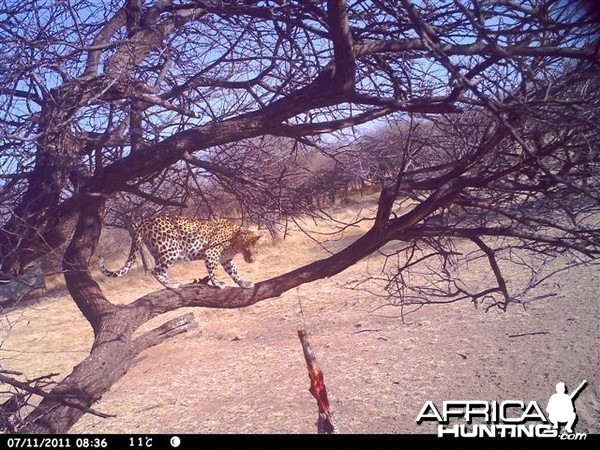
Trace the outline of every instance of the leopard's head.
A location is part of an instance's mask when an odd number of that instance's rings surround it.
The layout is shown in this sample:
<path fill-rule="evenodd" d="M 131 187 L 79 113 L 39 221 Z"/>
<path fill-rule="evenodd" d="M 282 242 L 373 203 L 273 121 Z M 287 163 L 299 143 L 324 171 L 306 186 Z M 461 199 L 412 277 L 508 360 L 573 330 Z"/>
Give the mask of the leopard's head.
<path fill-rule="evenodd" d="M 259 243 L 261 236 L 249 230 L 244 229 L 240 229 L 236 234 L 236 246 L 243 255 L 246 262 L 253 263 L 256 259 L 258 253 Z"/>

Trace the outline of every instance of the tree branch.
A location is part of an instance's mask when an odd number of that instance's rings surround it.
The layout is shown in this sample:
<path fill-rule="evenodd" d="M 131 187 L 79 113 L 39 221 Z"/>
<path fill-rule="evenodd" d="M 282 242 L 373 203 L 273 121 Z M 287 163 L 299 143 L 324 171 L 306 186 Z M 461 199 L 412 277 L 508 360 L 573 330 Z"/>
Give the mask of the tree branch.
<path fill-rule="evenodd" d="M 56 401 L 63 405 L 77 409 L 85 413 L 89 413 L 102 418 L 106 418 L 117 417 L 114 415 L 103 413 L 91 408 L 85 407 L 75 402 L 56 394 L 47 392 L 31 385 L 27 383 L 21 382 L 10 377 L 0 374 L 0 381 L 20 389 L 39 396 L 45 399 L 48 399 Z"/>

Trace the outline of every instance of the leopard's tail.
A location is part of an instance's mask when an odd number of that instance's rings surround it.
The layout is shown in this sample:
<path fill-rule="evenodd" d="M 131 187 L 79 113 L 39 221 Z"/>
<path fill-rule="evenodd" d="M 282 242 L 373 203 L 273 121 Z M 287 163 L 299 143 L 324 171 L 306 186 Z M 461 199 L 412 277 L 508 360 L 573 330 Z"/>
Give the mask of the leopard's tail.
<path fill-rule="evenodd" d="M 119 277 L 127 274 L 129 270 L 132 266 L 136 259 L 138 253 L 140 249 L 143 238 L 143 230 L 139 229 L 135 235 L 131 245 L 130 252 L 127 260 L 124 266 L 120 269 L 114 272 L 106 269 L 104 262 L 104 258 L 99 258 L 98 263 L 101 273 L 108 277 Z"/>

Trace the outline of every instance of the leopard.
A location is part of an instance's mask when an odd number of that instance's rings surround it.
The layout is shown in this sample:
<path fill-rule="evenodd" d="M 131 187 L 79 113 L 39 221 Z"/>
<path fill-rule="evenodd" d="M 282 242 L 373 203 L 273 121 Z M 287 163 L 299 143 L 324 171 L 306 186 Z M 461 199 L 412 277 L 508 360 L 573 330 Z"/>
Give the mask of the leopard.
<path fill-rule="evenodd" d="M 204 260 L 210 282 L 218 288 L 223 289 L 226 284 L 217 278 L 216 273 L 219 263 L 237 285 L 246 289 L 254 287 L 254 283 L 242 280 L 233 258 L 236 254 L 242 254 L 246 262 L 251 263 L 255 262 L 258 252 L 259 240 L 261 235 L 235 224 L 227 219 L 201 220 L 173 214 L 164 214 L 142 221 L 133 238 L 128 258 L 124 266 L 116 271 L 109 271 L 104 264 L 104 259 L 100 258 L 98 262 L 101 273 L 108 277 L 119 277 L 127 274 L 135 261 L 143 243 L 155 259 L 155 265 L 151 273 L 165 288 L 178 289 L 183 284 L 168 278 L 168 269 L 177 260 L 191 261 Z M 193 283 L 201 283 L 200 279 L 195 279 Z"/>

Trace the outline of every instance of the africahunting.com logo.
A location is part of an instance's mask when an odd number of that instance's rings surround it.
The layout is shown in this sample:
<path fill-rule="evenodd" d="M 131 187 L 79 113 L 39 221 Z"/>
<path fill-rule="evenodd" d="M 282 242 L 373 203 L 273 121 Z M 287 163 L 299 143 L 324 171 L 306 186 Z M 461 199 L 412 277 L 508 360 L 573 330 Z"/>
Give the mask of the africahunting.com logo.
<path fill-rule="evenodd" d="M 457 437 L 559 437 L 566 440 L 576 440 L 585 439 L 587 435 L 583 433 L 575 433 L 574 428 L 577 418 L 574 401 L 586 385 L 588 381 L 584 380 L 578 387 L 569 394 L 564 383 L 560 382 L 556 384 L 556 393 L 552 394 L 546 406 L 546 415 L 536 401 L 525 402 L 518 400 L 495 401 L 473 400 L 459 400 L 443 401 L 440 409 L 431 401 L 426 401 L 420 411 L 416 419 L 417 425 L 427 421 L 433 421 L 438 423 L 437 430 L 438 437 L 448 436 Z M 560 434 L 561 424 L 564 424 L 564 430 Z M 451 421 L 466 422 L 450 424 Z"/>

